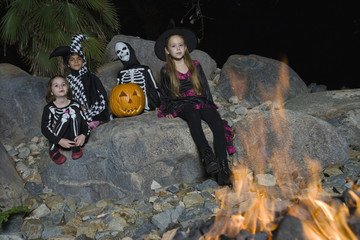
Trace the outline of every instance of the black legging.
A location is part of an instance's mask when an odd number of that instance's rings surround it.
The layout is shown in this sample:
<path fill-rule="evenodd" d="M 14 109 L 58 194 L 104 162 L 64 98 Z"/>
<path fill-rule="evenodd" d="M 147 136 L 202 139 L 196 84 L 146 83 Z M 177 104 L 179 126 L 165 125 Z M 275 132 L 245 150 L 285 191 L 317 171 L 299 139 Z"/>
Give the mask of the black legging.
<path fill-rule="evenodd" d="M 224 125 L 220 116 L 216 109 L 210 108 L 194 109 L 191 105 L 187 105 L 179 114 L 179 117 L 186 121 L 189 127 L 191 135 L 196 145 L 200 151 L 209 145 L 202 128 L 201 124 L 201 120 L 203 120 L 207 123 L 211 130 L 213 134 L 213 138 L 215 153 L 218 158 L 227 158 L 226 149 L 226 142 Z"/>

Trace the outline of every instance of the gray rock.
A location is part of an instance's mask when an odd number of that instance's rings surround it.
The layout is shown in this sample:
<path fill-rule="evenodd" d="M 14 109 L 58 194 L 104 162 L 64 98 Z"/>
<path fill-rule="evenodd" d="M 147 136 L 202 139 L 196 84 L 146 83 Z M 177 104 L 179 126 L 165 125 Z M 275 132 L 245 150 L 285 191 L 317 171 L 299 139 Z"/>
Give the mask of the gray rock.
<path fill-rule="evenodd" d="M 161 230 L 167 229 L 166 228 L 172 221 L 171 215 L 173 211 L 173 209 L 166 209 L 165 211 L 156 215 L 152 217 L 152 223 L 156 226 Z"/>
<path fill-rule="evenodd" d="M 24 140 L 28 137 L 38 136 L 41 135 L 40 125 L 43 108 L 45 105 L 45 100 L 46 88 L 48 80 L 47 78 L 28 76 L 8 79 L 10 78 L 0 78 L 0 83 L 2 87 L 0 89 L 0 100 L 2 104 L 0 110 L 0 139 L 4 142 L 13 144 L 18 143 Z"/>
<path fill-rule="evenodd" d="M 0 63 L 0 78 L 7 78 L 26 77 L 30 76 L 30 74 L 14 65 L 6 63 Z"/>
<path fill-rule="evenodd" d="M 29 191 L 28 192 L 32 195 L 38 195 L 43 193 L 43 184 L 34 182 L 26 182 L 25 185 L 25 189 Z"/>
<path fill-rule="evenodd" d="M 44 228 L 44 229 L 42 233 L 42 239 L 50 239 L 48 238 L 53 237 L 61 234 L 62 233 L 62 229 L 57 227 L 58 226 L 50 225 L 46 225 Z"/>
<path fill-rule="evenodd" d="M 27 191 L 24 189 L 22 180 L 15 168 L 14 163 L 7 153 L 2 144 L 0 144 L 0 167 L 1 165 L 0 172 L 0 205 L 5 207 L 4 211 L 14 207 L 23 205 L 24 200 L 28 195 Z"/>
<path fill-rule="evenodd" d="M 63 165 L 56 165 L 50 160 L 46 151 L 42 152 L 39 168 L 43 184 L 47 186 L 64 197 L 70 196 L 88 202 L 93 202 L 104 198 L 112 200 L 122 198 L 127 195 L 148 196 L 151 192 L 151 184 L 153 179 L 163 186 L 168 186 L 172 184 L 194 182 L 201 179 L 205 176 L 204 167 L 200 160 L 197 150 L 186 123 L 179 118 L 171 120 L 157 117 L 155 112 L 149 112 L 137 116 L 125 118 L 118 118 L 100 126 L 93 131 L 89 141 L 83 149 L 84 156 L 76 161 L 71 160 L 70 153 L 64 152 L 68 159 Z M 212 140 L 210 128 L 204 123 L 204 131 L 211 145 Z"/>
<path fill-rule="evenodd" d="M 0 234 L 0 240 L 26 240 L 26 236 L 23 233 L 19 232 L 18 233 L 14 233 Z"/>
<path fill-rule="evenodd" d="M 30 149 L 27 147 L 23 147 L 19 149 L 19 152 L 18 157 L 21 158 L 25 158 L 29 156 L 30 154 Z"/>
<path fill-rule="evenodd" d="M 19 152 L 14 149 L 10 149 L 12 150 L 8 151 L 9 156 L 11 157 L 15 156 L 19 154 Z"/>
<path fill-rule="evenodd" d="M 180 193 L 180 189 L 177 187 L 173 185 L 165 189 L 168 191 L 174 194 L 178 193 L 179 191 Z"/>
<path fill-rule="evenodd" d="M 260 185 L 265 186 L 275 186 L 276 184 L 276 179 L 273 175 L 269 174 L 257 174 L 255 177 L 255 182 Z"/>
<path fill-rule="evenodd" d="M 31 217 L 40 218 L 50 214 L 51 213 L 50 209 L 46 206 L 46 204 L 42 203 L 44 204 L 42 204 L 34 210 L 32 211 L 30 215 Z"/>
<path fill-rule="evenodd" d="M 278 91 L 280 91 L 284 100 L 290 99 L 300 94 L 308 92 L 307 86 L 296 73 L 286 64 L 273 59 L 255 55 L 244 56 L 242 55 L 231 55 L 223 66 L 219 83 L 216 87 L 216 91 L 222 93 L 223 98 L 228 99 L 234 95 L 249 102 L 253 107 L 269 100 L 274 101 L 278 99 Z M 289 87 L 280 81 L 289 80 Z M 279 74 L 282 72 L 286 72 L 289 76 L 283 76 Z"/>
<path fill-rule="evenodd" d="M 322 120 L 303 113 L 285 110 L 271 112 L 269 111 L 251 113 L 236 123 L 234 128 L 238 137 L 234 139 L 234 144 L 237 151 L 234 155 L 235 162 L 243 163 L 256 173 L 268 173 L 269 169 L 273 171 L 275 176 L 284 178 L 293 172 L 297 172 L 304 177 L 312 175 L 311 170 L 313 168 L 308 167 L 306 159 L 311 159 L 319 163 L 320 167 L 324 167 L 336 163 L 345 163 L 349 157 L 349 150 L 347 142 L 337 131 L 332 125 Z"/>
<path fill-rule="evenodd" d="M 290 100 L 285 105 L 286 109 L 303 112 L 326 121 L 337 128 L 340 133 L 344 136 L 350 145 L 360 146 L 360 89 L 350 89 L 348 90 L 341 90 L 321 92 L 304 94 Z"/>
<path fill-rule="evenodd" d="M 31 219 L 29 220 L 24 222 L 23 226 L 22 227 L 22 232 L 24 232 L 28 240 L 29 239 L 37 239 L 41 238 L 43 230 L 44 230 L 44 225 L 42 222 L 42 221 L 35 219 Z"/>
<path fill-rule="evenodd" d="M 206 180 L 200 184 L 199 183 L 196 187 L 199 191 L 203 191 L 203 190 L 211 188 L 215 189 L 219 187 L 219 186 L 216 181 L 215 181 L 211 179 L 208 179 Z"/>

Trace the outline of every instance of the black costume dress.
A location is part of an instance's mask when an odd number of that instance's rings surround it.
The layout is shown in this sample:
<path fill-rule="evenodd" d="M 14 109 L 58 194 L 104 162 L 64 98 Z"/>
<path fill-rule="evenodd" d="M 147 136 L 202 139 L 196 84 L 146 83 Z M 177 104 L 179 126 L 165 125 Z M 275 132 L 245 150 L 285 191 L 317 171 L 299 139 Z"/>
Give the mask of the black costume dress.
<path fill-rule="evenodd" d="M 218 109 L 217 105 L 214 103 L 207 80 L 204 72 L 199 62 L 195 60 L 194 63 L 197 69 L 198 75 L 199 80 L 202 88 L 202 95 L 197 95 L 192 85 L 190 77 L 190 72 L 183 74 L 178 72 L 178 77 L 180 81 L 180 97 L 174 96 L 170 89 L 170 77 L 166 69 L 166 64 L 161 70 L 160 102 L 160 105 L 158 113 L 158 117 L 166 117 L 167 114 L 171 114 L 175 117 L 178 117 L 183 109 L 187 106 L 191 106 L 195 109 L 209 108 Z M 226 143 L 226 149 L 230 155 L 236 151 L 232 144 L 233 137 L 232 134 L 232 129 L 228 126 L 227 121 L 223 120 L 222 119 L 224 128 Z"/>
<path fill-rule="evenodd" d="M 82 110 L 77 102 L 71 101 L 69 105 L 63 108 L 59 108 L 52 102 L 49 103 L 44 107 L 43 112 L 41 124 L 41 130 L 43 135 L 49 140 L 50 144 L 50 151 L 57 147 L 59 142 L 61 138 L 65 138 L 70 140 L 74 140 L 74 138 L 82 134 L 86 136 L 85 143 L 88 139 L 90 134 L 90 130 Z"/>
<path fill-rule="evenodd" d="M 202 92 L 201 96 L 197 95 L 193 88 L 190 78 L 190 72 L 183 74 L 178 72 L 178 77 L 180 81 L 180 91 L 181 97 L 174 96 L 170 89 L 170 77 L 166 70 L 166 64 L 161 70 L 161 79 L 160 96 L 160 100 L 161 104 L 158 113 L 158 117 L 164 117 L 168 114 L 171 114 L 175 117 L 177 117 L 184 107 L 186 105 L 192 105 L 195 109 L 206 108 L 218 108 L 215 104 L 212 97 L 206 77 L 199 62 L 195 60 L 194 63 L 197 69 L 199 80 L 202 88 Z"/>

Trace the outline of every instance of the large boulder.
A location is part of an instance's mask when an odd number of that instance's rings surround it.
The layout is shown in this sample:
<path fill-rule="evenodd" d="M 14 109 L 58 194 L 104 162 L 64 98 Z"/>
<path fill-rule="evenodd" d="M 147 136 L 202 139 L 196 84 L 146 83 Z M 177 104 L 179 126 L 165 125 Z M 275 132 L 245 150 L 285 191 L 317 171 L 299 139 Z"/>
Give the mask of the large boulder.
<path fill-rule="evenodd" d="M 104 85 L 107 90 L 111 89 L 116 83 L 116 78 L 119 71 L 123 67 L 121 62 L 118 58 L 115 53 L 115 44 L 120 41 L 129 43 L 135 51 L 137 58 L 141 64 L 146 65 L 150 67 L 157 82 L 161 81 L 160 80 L 160 70 L 165 63 L 157 58 L 154 51 L 154 46 L 155 42 L 150 40 L 145 40 L 138 37 L 129 36 L 123 35 L 115 35 L 111 40 L 107 46 L 105 52 L 104 59 L 104 63 L 103 67 L 99 68 L 97 74 L 102 81 Z M 206 53 L 200 50 L 195 50 L 191 53 L 191 57 L 195 60 L 198 60 L 201 64 L 205 73 L 206 77 L 210 80 L 212 78 L 217 66 L 215 61 Z"/>
<path fill-rule="evenodd" d="M 65 197 L 69 196 L 89 202 L 94 202 L 104 198 L 109 199 L 118 199 L 128 195 L 145 196 L 151 194 L 151 184 L 155 181 L 163 186 L 167 186 L 176 183 L 194 182 L 204 177 L 204 168 L 186 123 L 178 118 L 174 119 L 158 118 L 155 112 L 151 111 L 134 117 L 118 118 L 100 126 L 91 133 L 90 139 L 83 149 L 84 156 L 76 161 L 71 160 L 70 152 L 65 153 L 68 159 L 63 165 L 57 165 L 51 161 L 46 151 L 42 155 L 39 169 L 42 178 L 43 184 Z M 212 141 L 212 132 L 205 123 L 204 130 L 211 144 Z"/>
<path fill-rule="evenodd" d="M 30 76 L 30 74 L 18 67 L 11 64 L 5 63 L 0 63 L 0 78 L 10 78 L 21 77 L 25 77 Z"/>
<path fill-rule="evenodd" d="M 260 56 L 254 55 L 245 56 L 243 55 L 231 55 L 224 65 L 221 72 L 219 83 L 216 87 L 217 91 L 222 93 L 226 101 L 232 96 L 236 96 L 240 99 L 247 101 L 252 106 L 257 106 L 269 100 L 275 102 L 281 98 L 281 103 L 298 95 L 308 92 L 307 86 L 297 74 L 286 64 L 276 60 Z"/>
<path fill-rule="evenodd" d="M 360 146 L 360 89 L 350 89 L 346 90 L 327 91 L 323 92 L 311 93 L 301 95 L 289 100 L 285 105 L 286 109 L 302 112 L 324 120 L 328 122 L 336 128 L 346 139 L 349 145 Z"/>
<path fill-rule="evenodd" d="M 4 206 L 6 211 L 7 210 L 13 207 L 22 206 L 25 199 L 28 195 L 27 191 L 23 188 L 23 182 L 16 170 L 14 162 L 10 157 L 2 144 L 0 144 L 0 166 L 1 164 L 0 173 L 0 206 Z"/>
<path fill-rule="evenodd" d="M 303 113 L 288 110 L 270 111 L 255 111 L 251 110 L 247 115 L 234 125 L 236 136 L 234 143 L 237 150 L 235 155 L 236 163 L 241 163 L 258 173 L 272 172 L 281 177 L 290 176 L 295 172 L 307 178 L 313 169 L 308 168 L 308 160 L 310 159 L 318 163 L 321 168 L 336 163 L 343 163 L 349 159 L 349 149 L 348 144 L 332 125 L 322 120 Z"/>
<path fill-rule="evenodd" d="M 0 114 L 0 138 L 3 143 L 8 143 L 13 144 L 21 142 L 26 139 L 40 135 L 41 131 L 40 127 L 43 108 L 46 104 L 45 99 L 48 78 L 29 76 L 10 78 L 3 78 L 0 76 L 0 99 L 1 103 Z"/>

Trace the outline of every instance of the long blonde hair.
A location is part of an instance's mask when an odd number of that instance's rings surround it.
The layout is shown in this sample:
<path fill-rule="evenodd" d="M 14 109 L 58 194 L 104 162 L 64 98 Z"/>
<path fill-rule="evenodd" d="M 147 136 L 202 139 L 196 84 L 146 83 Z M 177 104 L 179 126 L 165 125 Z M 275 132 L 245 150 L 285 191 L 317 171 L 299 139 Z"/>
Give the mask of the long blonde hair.
<path fill-rule="evenodd" d="M 165 54 L 166 58 L 167 65 L 166 69 L 170 77 L 170 89 L 173 94 L 178 97 L 181 96 L 180 93 L 180 82 L 178 78 L 177 72 L 174 60 L 173 60 L 169 54 Z M 188 68 L 190 72 L 190 79 L 194 90 L 195 90 L 196 94 L 201 95 L 202 91 L 202 89 L 198 76 L 197 70 L 188 50 L 187 47 L 186 47 L 184 57 L 184 62 Z M 168 45 L 169 39 L 175 35 L 171 35 L 166 39 L 166 43 L 165 48 L 168 49 Z M 184 39 L 181 35 L 176 35 L 183 39 L 186 46 L 185 40 Z"/>

